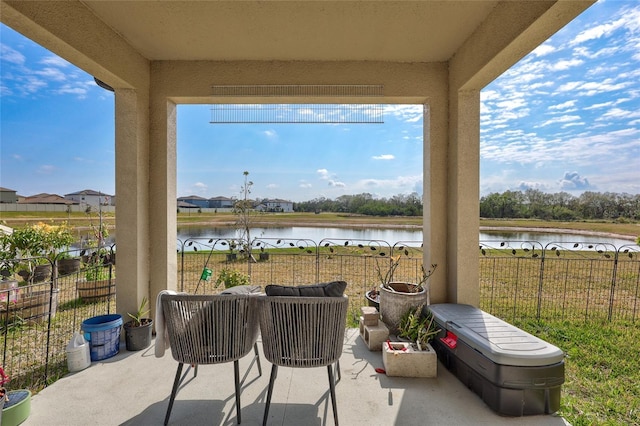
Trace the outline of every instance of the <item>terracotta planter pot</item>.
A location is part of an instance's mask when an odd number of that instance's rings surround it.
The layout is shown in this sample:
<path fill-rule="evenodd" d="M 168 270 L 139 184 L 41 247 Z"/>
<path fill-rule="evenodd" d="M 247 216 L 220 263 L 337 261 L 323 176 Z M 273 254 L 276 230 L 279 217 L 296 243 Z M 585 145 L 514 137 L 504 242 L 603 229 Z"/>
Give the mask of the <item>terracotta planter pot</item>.
<path fill-rule="evenodd" d="M 409 309 L 418 307 L 422 304 L 427 302 L 428 294 L 425 288 L 420 291 L 415 291 L 416 286 L 415 284 L 400 282 L 396 282 L 388 284 L 392 289 L 388 289 L 383 286 L 380 287 L 380 312 L 382 321 L 386 324 L 389 329 L 390 334 L 398 335 L 398 326 L 402 317 Z"/>

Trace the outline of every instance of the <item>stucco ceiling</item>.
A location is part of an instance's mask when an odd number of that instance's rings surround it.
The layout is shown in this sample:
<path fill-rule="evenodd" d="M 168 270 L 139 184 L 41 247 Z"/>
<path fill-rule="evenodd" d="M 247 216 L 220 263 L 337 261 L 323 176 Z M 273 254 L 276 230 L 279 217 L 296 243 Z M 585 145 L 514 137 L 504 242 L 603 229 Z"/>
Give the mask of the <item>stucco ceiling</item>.
<path fill-rule="evenodd" d="M 132 47 L 149 60 L 292 60 L 331 61 L 352 60 L 408 62 L 434 62 L 447 61 L 495 7 L 497 1 L 209 1 L 103 1 L 83 0 L 84 4 L 102 21 L 125 39 Z"/>

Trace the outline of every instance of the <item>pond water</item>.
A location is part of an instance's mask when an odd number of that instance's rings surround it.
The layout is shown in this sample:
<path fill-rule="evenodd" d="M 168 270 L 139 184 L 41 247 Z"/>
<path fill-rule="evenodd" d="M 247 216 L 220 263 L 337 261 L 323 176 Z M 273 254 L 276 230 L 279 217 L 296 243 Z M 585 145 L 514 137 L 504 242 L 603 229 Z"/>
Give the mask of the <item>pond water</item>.
<path fill-rule="evenodd" d="M 252 228 L 252 237 L 275 239 L 280 238 L 290 240 L 294 239 L 309 240 L 319 243 L 323 240 L 380 240 L 393 244 L 397 242 L 414 242 L 415 245 L 419 245 L 422 239 L 422 230 L 416 229 L 339 228 L 295 227 Z M 558 243 L 562 244 L 571 243 L 599 244 L 606 243 L 618 247 L 635 243 L 631 240 L 603 236 L 557 233 L 486 231 L 479 234 L 480 242 L 499 241 L 533 241 L 538 242 L 543 246 L 552 243 Z M 180 226 L 177 231 L 179 240 L 184 241 L 190 238 L 201 238 L 228 239 L 237 237 L 235 229 L 229 228 L 222 228 L 195 226 Z"/>

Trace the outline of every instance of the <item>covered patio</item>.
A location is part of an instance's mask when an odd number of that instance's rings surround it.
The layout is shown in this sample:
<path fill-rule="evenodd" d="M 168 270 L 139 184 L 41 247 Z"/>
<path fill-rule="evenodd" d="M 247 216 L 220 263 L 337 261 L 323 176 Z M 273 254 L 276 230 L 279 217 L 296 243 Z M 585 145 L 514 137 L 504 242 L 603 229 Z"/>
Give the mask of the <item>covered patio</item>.
<path fill-rule="evenodd" d="M 437 378 L 402 378 L 376 373 L 375 368 L 383 367 L 381 352 L 371 352 L 360 338 L 357 329 L 348 329 L 340 363 L 343 378 L 335 385 L 339 420 L 342 425 L 502 425 L 561 426 L 566 424 L 561 417 L 546 415 L 518 417 L 504 417 L 492 412 L 486 404 L 439 363 Z M 99 362 L 84 370 L 65 377 L 32 398 L 31 414 L 23 425 L 79 426 L 84 425 L 159 425 L 164 420 L 176 364 L 168 351 L 163 358 L 154 358 L 154 346 L 139 352 L 120 351 L 115 357 Z M 174 404 L 169 425 L 191 424 L 236 425 L 232 363 L 200 366 L 196 379 L 190 369 Z M 269 412 L 269 424 L 291 426 L 332 424 L 332 413 L 328 387 L 326 368 L 297 369 L 280 368 Z M 262 425 L 270 366 L 261 353 L 263 373 L 259 378 L 255 364 L 247 373 L 251 355 L 242 359 L 240 365 L 242 388 L 242 425 Z"/>
<path fill-rule="evenodd" d="M 382 87 L 382 93 L 366 99 L 366 103 L 424 105 L 423 156 L 424 264 L 439 264 L 439 272 L 431 282 L 431 301 L 479 305 L 478 256 L 467 256 L 478 249 L 479 195 L 480 90 L 592 4 L 595 0 L 501 1 L 216 1 L 114 2 L 89 0 L 49 1 L 0 0 L 2 22 L 99 79 L 115 91 L 115 139 L 118 251 L 117 313 L 135 312 L 144 297 L 154 300 L 163 289 L 177 289 L 176 224 L 176 162 L 177 140 L 177 106 L 181 104 L 364 104 L 362 97 L 347 95 L 290 97 L 276 89 L 283 86 L 323 86 L 330 89 L 345 85 Z M 349 330 L 341 361 L 342 377 L 336 388 L 340 421 L 344 424 L 561 425 L 565 422 L 556 416 L 499 417 L 440 364 L 437 379 L 396 379 L 374 372 L 382 363 L 380 352 L 369 352 L 354 330 Z M 118 355 L 62 379 L 35 395 L 26 425 L 119 424 L 141 425 L 162 423 L 176 363 L 169 354 L 155 360 L 152 348 L 136 353 L 121 351 Z M 202 366 L 197 379 L 189 381 L 179 393 L 172 414 L 172 424 L 234 424 L 232 365 Z M 317 369 L 282 370 L 272 399 L 271 423 L 287 425 L 331 423 L 325 370 Z M 255 368 L 247 375 L 242 395 L 243 424 L 261 424 L 269 367 L 263 364 L 263 376 L 257 379 Z M 213 96 L 212 87 L 247 87 L 241 96 Z"/>

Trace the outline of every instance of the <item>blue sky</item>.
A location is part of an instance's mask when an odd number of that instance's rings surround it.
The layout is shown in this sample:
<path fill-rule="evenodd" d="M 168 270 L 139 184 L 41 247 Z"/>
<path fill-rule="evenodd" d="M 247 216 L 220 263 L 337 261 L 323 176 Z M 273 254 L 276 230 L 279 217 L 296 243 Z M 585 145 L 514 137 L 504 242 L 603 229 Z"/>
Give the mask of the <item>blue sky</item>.
<path fill-rule="evenodd" d="M 550 193 L 565 191 L 577 196 L 584 191 L 640 193 L 640 3 L 635 1 L 601 0 L 481 91 L 481 194 L 533 188 Z M 211 125 L 211 112 L 207 105 L 181 105 L 178 109 L 178 196 L 238 196 L 245 169 L 254 183 L 252 197 L 281 198 L 297 201 L 367 192 L 379 198 L 422 191 L 422 119 L 420 106 L 385 106 L 385 125 Z M 0 73 L 0 185 L 26 196 L 44 192 L 62 195 L 84 189 L 115 193 L 114 95 L 96 86 L 91 76 L 0 23 L 1 68 Z"/>

